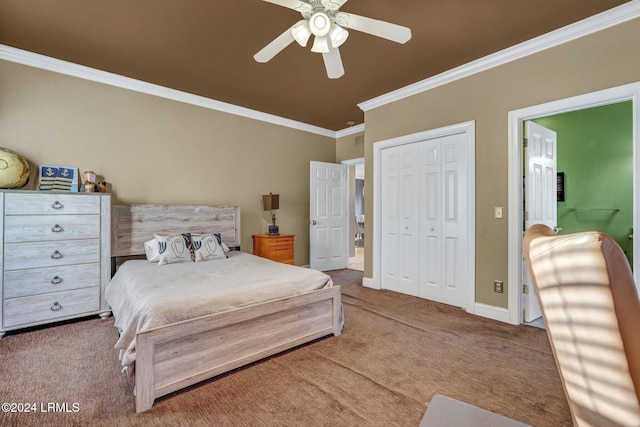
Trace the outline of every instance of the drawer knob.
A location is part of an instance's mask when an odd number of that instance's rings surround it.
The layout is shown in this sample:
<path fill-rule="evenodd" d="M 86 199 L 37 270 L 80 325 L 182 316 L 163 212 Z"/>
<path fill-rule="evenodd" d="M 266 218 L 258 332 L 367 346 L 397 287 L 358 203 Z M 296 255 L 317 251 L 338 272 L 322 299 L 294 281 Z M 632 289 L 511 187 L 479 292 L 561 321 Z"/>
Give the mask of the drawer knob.
<path fill-rule="evenodd" d="M 56 275 L 51 281 L 51 284 L 56 285 L 62 283 L 63 279 L 60 277 Z"/>
<path fill-rule="evenodd" d="M 59 233 L 64 231 L 64 230 L 59 224 L 55 224 L 51 229 L 52 232 Z"/>
<path fill-rule="evenodd" d="M 53 209 L 63 209 L 64 207 L 64 205 L 60 203 L 60 202 L 56 200 L 52 205 L 51 205 Z"/>
<path fill-rule="evenodd" d="M 60 259 L 64 256 L 57 250 L 56 250 L 51 254 L 51 258 L 54 259 Z"/>
<path fill-rule="evenodd" d="M 52 312 L 53 311 L 58 311 L 62 309 L 63 307 L 57 301 L 53 303 L 50 308 Z"/>

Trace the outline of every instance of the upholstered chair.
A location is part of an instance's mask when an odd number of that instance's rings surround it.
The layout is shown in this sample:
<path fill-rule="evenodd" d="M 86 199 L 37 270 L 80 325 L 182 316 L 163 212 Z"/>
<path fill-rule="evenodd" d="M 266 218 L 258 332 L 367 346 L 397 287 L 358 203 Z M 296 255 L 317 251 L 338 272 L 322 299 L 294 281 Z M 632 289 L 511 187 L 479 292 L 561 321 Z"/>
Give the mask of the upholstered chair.
<path fill-rule="evenodd" d="M 544 322 L 575 426 L 640 426 L 640 305 L 630 266 L 621 248 L 608 235 L 597 232 L 586 232 L 557 236 L 549 227 L 534 224 L 526 233 L 522 244 L 543 314 Z"/>

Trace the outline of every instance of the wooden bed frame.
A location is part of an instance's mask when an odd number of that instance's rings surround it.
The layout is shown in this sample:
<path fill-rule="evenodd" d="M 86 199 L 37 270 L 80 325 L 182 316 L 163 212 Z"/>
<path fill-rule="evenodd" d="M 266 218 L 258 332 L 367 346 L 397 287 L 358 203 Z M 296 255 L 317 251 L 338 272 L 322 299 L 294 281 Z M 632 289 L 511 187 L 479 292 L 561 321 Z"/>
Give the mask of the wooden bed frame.
<path fill-rule="evenodd" d="M 342 311 L 339 285 L 319 290 L 144 330 L 137 333 L 135 370 L 136 412 L 142 412 L 152 407 L 155 399 L 231 370 L 330 334 L 340 336 L 342 327 Z M 112 215 L 112 257 L 121 257 L 144 254 L 143 243 L 152 238 L 154 233 L 167 232 L 190 232 L 194 233 L 221 232 L 223 241 L 230 247 L 240 248 L 240 208 L 232 206 L 169 206 L 147 205 L 114 205 Z"/>

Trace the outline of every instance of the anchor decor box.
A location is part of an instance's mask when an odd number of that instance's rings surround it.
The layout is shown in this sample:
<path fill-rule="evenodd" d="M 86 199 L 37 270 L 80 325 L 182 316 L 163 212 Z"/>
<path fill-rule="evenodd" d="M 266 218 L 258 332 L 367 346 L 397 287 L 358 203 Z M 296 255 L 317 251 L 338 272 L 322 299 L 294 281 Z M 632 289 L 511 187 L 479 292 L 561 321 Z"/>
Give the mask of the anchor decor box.
<path fill-rule="evenodd" d="M 39 191 L 61 191 L 78 192 L 78 176 L 79 172 L 77 167 L 53 166 L 41 165 L 39 171 Z"/>

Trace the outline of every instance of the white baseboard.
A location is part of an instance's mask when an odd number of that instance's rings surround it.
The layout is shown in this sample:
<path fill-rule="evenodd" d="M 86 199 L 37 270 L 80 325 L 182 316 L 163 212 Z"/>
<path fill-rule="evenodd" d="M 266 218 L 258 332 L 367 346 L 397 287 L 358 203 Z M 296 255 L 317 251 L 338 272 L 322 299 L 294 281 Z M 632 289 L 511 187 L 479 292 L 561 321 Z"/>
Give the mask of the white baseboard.
<path fill-rule="evenodd" d="M 373 279 L 374 278 L 371 278 L 363 277 L 362 284 L 363 286 L 374 289 L 380 289 L 380 287 L 376 285 Z"/>
<path fill-rule="evenodd" d="M 507 323 L 510 323 L 509 318 L 509 310 L 501 307 L 486 305 L 487 304 L 475 303 L 475 313 L 473 314 L 480 316 Z"/>

